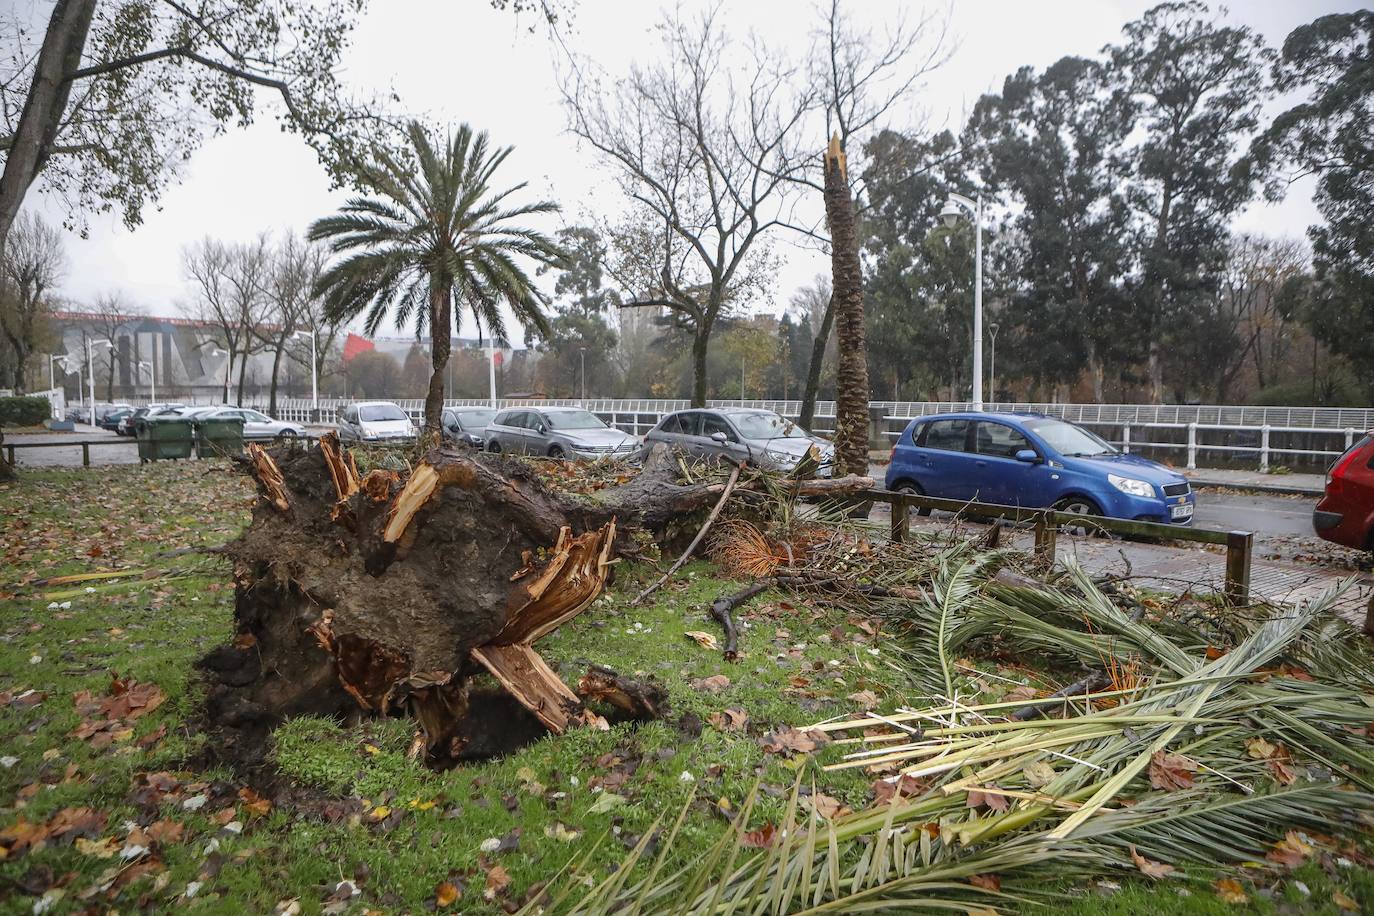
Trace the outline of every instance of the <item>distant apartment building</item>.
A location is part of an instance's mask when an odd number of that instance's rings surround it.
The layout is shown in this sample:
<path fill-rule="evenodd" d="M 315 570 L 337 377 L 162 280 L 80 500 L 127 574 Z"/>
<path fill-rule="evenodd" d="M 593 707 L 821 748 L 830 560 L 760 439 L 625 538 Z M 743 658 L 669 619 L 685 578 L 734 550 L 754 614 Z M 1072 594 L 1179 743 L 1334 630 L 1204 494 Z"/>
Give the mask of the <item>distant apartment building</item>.
<path fill-rule="evenodd" d="M 231 398 L 237 394 L 240 372 L 237 358 L 231 372 L 222 333 L 214 323 L 185 317 L 119 316 L 88 312 L 58 311 L 49 316 L 54 342 L 51 354 L 34 357 L 30 367 L 38 372 L 35 388 L 49 385 L 49 372 L 55 372 L 53 386 L 64 388 L 69 400 L 84 398 L 88 393 L 87 341 L 91 341 L 97 401 L 147 397 L 154 386 L 159 400 L 217 401 L 224 396 L 227 375 Z M 346 331 L 334 341 L 335 352 L 345 358 L 374 348 L 403 363 L 411 348 L 417 345 L 428 355 L 430 338 L 400 337 L 366 338 Z M 265 397 L 270 387 L 274 356 L 270 351 L 251 354 L 243 371 L 244 397 L 255 400 Z M 307 349 L 304 363 L 283 357 L 278 374 L 279 397 L 309 397 L 311 383 Z M 467 338 L 453 338 L 452 348 L 477 348 L 488 342 Z M 330 388 L 325 382 L 330 362 L 322 352 L 322 396 Z M 68 373 L 48 360 L 46 355 L 67 356 Z M 82 390 L 78 395 L 78 365 Z"/>

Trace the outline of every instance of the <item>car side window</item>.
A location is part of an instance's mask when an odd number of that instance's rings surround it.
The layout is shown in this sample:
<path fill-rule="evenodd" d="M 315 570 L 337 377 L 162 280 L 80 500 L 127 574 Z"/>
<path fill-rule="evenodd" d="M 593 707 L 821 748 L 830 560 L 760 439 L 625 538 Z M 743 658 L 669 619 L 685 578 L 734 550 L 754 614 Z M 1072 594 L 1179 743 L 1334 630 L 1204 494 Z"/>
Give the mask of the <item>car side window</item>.
<path fill-rule="evenodd" d="M 671 434 L 684 434 L 683 414 L 672 414 L 665 418 L 659 429 L 660 433 Z"/>
<path fill-rule="evenodd" d="M 1004 424 L 987 421 L 978 421 L 976 429 L 976 451 L 981 454 L 995 457 L 1014 458 L 1018 451 L 1032 448 L 1030 443 L 1021 432 Z"/>
<path fill-rule="evenodd" d="M 967 434 L 972 421 L 964 419 L 949 419 L 947 420 L 936 420 L 927 424 L 922 435 L 921 445 L 926 448 L 951 451 L 967 451 Z"/>
<path fill-rule="evenodd" d="M 737 441 L 737 437 L 729 425 L 721 416 L 713 414 L 702 414 L 701 435 L 708 438 L 719 432 L 725 434 L 727 441 Z"/>

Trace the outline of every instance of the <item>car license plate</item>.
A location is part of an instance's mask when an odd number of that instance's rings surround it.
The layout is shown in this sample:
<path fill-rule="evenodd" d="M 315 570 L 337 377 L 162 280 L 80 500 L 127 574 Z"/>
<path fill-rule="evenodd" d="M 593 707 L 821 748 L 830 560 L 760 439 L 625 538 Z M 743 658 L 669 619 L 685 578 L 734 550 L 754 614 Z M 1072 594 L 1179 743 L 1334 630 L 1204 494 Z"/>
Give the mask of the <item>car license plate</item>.
<path fill-rule="evenodd" d="M 1193 514 L 1194 505 L 1186 504 L 1171 507 L 1170 511 L 1172 521 L 1185 520 L 1191 518 Z"/>

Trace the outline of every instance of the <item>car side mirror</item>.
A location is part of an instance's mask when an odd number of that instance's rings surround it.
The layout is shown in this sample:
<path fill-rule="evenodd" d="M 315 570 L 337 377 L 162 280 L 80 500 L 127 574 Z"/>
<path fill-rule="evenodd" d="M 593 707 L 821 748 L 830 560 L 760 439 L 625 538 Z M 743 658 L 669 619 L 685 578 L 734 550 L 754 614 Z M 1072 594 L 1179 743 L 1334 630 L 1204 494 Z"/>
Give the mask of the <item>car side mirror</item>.
<path fill-rule="evenodd" d="M 547 434 L 548 430 L 547 426 L 541 423 L 536 426 L 536 431 L 541 435 Z"/>
<path fill-rule="evenodd" d="M 1036 451 L 1032 449 L 1021 449 L 1016 452 L 1014 457 L 1017 461 L 1035 464 L 1041 461 L 1040 457 Z"/>
<path fill-rule="evenodd" d="M 724 432 L 718 431 L 710 434 L 710 439 L 715 442 L 723 444 L 729 440 L 727 436 Z"/>

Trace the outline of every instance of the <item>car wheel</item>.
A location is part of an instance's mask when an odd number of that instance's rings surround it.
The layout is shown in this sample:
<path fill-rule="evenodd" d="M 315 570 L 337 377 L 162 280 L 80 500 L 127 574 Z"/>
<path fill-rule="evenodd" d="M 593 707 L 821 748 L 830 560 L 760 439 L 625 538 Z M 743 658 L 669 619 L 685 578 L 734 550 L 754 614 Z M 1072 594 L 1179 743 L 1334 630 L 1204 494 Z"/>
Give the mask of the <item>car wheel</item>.
<path fill-rule="evenodd" d="M 298 434 L 295 430 L 291 430 L 284 430 L 277 434 L 276 438 L 279 442 L 288 443 L 292 442 L 297 438 Z"/>
<path fill-rule="evenodd" d="M 924 496 L 925 494 L 918 484 L 907 482 L 903 482 L 896 488 L 896 492 L 917 496 Z M 926 517 L 931 514 L 931 509 L 926 507 L 916 507 L 916 515 Z"/>
<path fill-rule="evenodd" d="M 501 453 L 502 450 L 499 442 L 494 439 L 487 443 L 486 450 L 488 453 L 497 454 Z"/>
<path fill-rule="evenodd" d="M 566 453 L 562 447 L 558 445 L 552 445 L 548 451 L 548 457 L 555 459 L 562 459 L 566 458 Z"/>
<path fill-rule="evenodd" d="M 1090 499 L 1080 496 L 1069 496 L 1056 503 L 1054 507 L 1057 512 L 1076 515 L 1102 515 L 1101 509 Z M 1073 534 L 1084 535 L 1093 533 L 1094 529 L 1084 525 L 1076 525 L 1072 523 L 1061 524 L 1061 530 Z"/>

